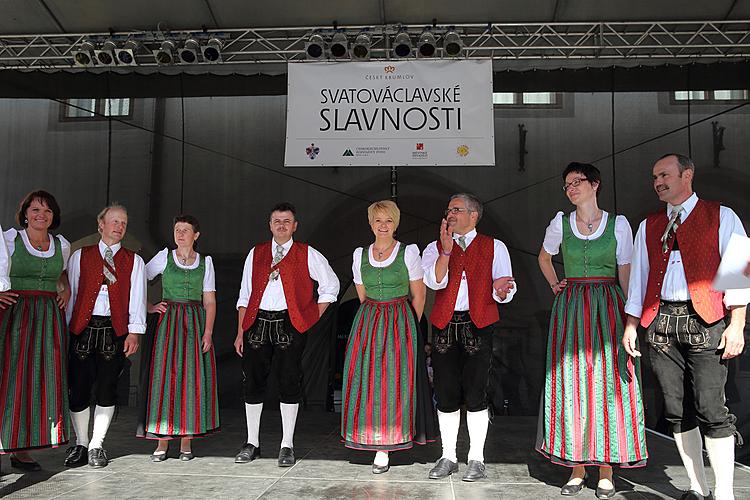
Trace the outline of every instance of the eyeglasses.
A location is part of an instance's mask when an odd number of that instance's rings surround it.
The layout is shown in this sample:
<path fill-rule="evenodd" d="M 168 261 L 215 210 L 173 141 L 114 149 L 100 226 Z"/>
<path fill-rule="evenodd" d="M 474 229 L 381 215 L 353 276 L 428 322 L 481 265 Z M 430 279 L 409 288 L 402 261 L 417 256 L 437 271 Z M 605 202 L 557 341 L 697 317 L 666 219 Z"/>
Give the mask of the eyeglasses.
<path fill-rule="evenodd" d="M 580 177 L 573 180 L 569 183 L 563 184 L 562 188 L 565 193 L 571 187 L 578 187 L 582 182 L 587 181 L 588 181 L 588 179 L 584 177 Z"/>
<path fill-rule="evenodd" d="M 465 212 L 473 212 L 473 210 L 467 208 L 457 207 L 452 207 L 454 208 L 449 208 L 444 211 L 444 215 L 446 216 L 450 214 L 454 214 L 454 215 Z"/>

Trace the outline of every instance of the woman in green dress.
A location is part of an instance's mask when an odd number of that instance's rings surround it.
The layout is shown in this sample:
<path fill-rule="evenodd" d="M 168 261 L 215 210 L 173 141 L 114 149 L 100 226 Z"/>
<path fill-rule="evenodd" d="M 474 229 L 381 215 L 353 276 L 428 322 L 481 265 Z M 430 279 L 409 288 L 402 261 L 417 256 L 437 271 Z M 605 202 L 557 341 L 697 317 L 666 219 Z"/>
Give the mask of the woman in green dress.
<path fill-rule="evenodd" d="M 419 249 L 414 245 L 404 245 L 393 237 L 399 223 L 400 211 L 394 202 L 387 200 L 374 203 L 368 209 L 368 219 L 376 240 L 366 248 L 356 248 L 353 257 L 353 278 L 361 305 L 355 317 L 347 345 L 343 377 L 341 434 L 347 448 L 376 452 L 371 472 L 378 474 L 389 470 L 389 452 L 411 448 L 414 442 L 421 444 L 434 438 L 435 430 L 422 339 L 417 326 L 424 310 L 425 294 Z"/>
<path fill-rule="evenodd" d="M 216 310 L 214 269 L 211 257 L 196 253 L 194 246 L 200 235 L 197 218 L 184 214 L 174 219 L 174 240 L 177 246 L 175 250 L 164 249 L 151 259 L 146 266 L 147 280 L 162 276 L 162 301 L 149 307 L 149 312 L 160 314 L 149 354 L 147 384 L 148 390 L 145 399 L 144 424 L 139 426 L 137 436 L 158 439 L 158 445 L 152 456 L 152 461 L 159 462 L 166 459 L 169 440 L 180 438 L 180 460 L 187 461 L 193 458 L 191 439 L 219 430 L 219 422 L 215 359 L 212 338 Z"/>
<path fill-rule="evenodd" d="M 21 230 L 11 229 L 4 233 L 0 245 L 6 245 L 7 265 L 7 276 L 0 277 L 0 282 L 10 282 L 10 290 L 0 292 L 0 400 L 0 453 L 11 453 L 11 466 L 32 472 L 41 468 L 31 457 L 27 450 L 55 447 L 67 443 L 69 434 L 69 416 L 66 361 L 67 345 L 67 328 L 63 312 L 71 295 L 65 272 L 70 250 L 69 242 L 60 235 L 54 236 L 48 232 L 60 226 L 60 209 L 54 197 L 46 191 L 33 191 L 23 200 L 16 217 Z"/>
<path fill-rule="evenodd" d="M 554 463 L 572 468 L 570 479 L 562 488 L 562 495 L 575 495 L 585 487 L 585 466 L 598 466 L 599 480 L 596 490 L 597 498 L 611 498 L 615 492 L 611 466 L 632 467 L 644 466 L 647 460 L 638 358 L 630 358 L 620 345 L 624 329 L 624 306 L 633 244 L 632 231 L 625 217 L 612 215 L 598 208 L 597 195 L 601 188 L 601 177 L 598 169 L 590 164 L 570 163 L 563 173 L 564 192 L 577 209 L 567 216 L 559 211 L 548 227 L 539 257 L 539 265 L 555 296 L 550 322 L 547 349 L 545 388 L 540 412 L 537 449 Z M 550 259 L 562 249 L 566 277 L 560 281 Z"/>

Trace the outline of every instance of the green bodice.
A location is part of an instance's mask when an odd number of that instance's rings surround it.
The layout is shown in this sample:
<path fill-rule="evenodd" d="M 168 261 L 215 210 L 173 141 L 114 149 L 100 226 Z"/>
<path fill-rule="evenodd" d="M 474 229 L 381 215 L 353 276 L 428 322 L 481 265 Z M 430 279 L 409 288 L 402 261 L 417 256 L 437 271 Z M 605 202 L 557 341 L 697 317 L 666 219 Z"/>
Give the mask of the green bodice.
<path fill-rule="evenodd" d="M 565 276 L 569 278 L 584 277 L 616 277 L 617 267 L 616 259 L 617 243 L 614 230 L 616 215 L 608 214 L 607 223 L 603 234 L 595 239 L 581 239 L 574 234 L 571 227 L 569 215 L 563 215 L 562 220 L 563 237 L 562 244 L 562 251 L 564 262 Z"/>
<path fill-rule="evenodd" d="M 198 266 L 193 269 L 186 269 L 178 266 L 174 261 L 173 252 L 168 250 L 167 259 L 167 263 L 162 275 L 162 280 L 163 300 L 174 300 L 181 301 L 185 300 L 198 301 L 202 301 L 203 285 L 205 270 L 205 260 L 200 254 L 196 257 L 200 260 Z"/>
<path fill-rule="evenodd" d="M 370 264 L 369 259 L 369 247 L 364 247 L 362 253 L 361 268 L 362 281 L 366 291 L 366 296 L 371 299 L 379 301 L 385 301 L 408 295 L 409 291 L 409 276 L 408 269 L 405 262 L 405 253 L 406 245 L 401 243 L 397 254 L 393 262 L 389 265 L 385 267 L 375 267 Z"/>
<path fill-rule="evenodd" d="M 20 234 L 15 237 L 14 252 L 11 258 L 11 268 L 10 272 L 11 286 L 12 290 L 35 290 L 51 292 L 57 292 L 56 284 L 63 270 L 63 260 L 60 240 L 54 241 L 55 249 L 53 256 L 47 258 L 34 256 L 27 249 Z"/>

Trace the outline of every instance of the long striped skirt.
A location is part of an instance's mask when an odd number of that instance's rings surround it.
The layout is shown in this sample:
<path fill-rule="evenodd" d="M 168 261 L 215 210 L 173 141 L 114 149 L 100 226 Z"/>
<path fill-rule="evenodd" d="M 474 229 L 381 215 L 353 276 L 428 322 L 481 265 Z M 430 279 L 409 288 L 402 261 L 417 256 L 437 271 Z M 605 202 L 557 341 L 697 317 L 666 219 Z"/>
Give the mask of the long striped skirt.
<path fill-rule="evenodd" d="M 67 329 L 63 314 L 55 301 L 56 293 L 36 291 L 15 291 L 19 296 L 16 304 L 6 309 L 0 309 L 0 414 L 0 454 L 28 449 L 56 447 L 67 443 L 69 435 L 69 415 L 66 356 L 68 343 Z"/>
<path fill-rule="evenodd" d="M 138 426 L 137 436 L 142 437 L 164 439 L 183 437 L 197 437 L 219 430 L 218 400 L 215 356 L 213 346 L 207 353 L 202 353 L 202 338 L 205 327 L 205 311 L 200 302 L 167 302 L 166 312 L 160 316 L 151 343 L 146 385 L 148 389 L 145 395 L 144 423 Z"/>
<path fill-rule="evenodd" d="M 545 390 L 542 398 L 536 448 L 555 463 L 568 466 L 583 465 L 618 465 L 624 467 L 643 467 L 647 460 L 639 359 L 630 357 L 621 346 L 624 327 L 624 301 L 622 291 L 612 278 L 568 278 L 568 286 L 554 299 L 547 346 Z"/>
<path fill-rule="evenodd" d="M 386 451 L 411 448 L 414 437 L 420 433 L 415 428 L 417 400 L 417 353 L 419 334 L 415 315 L 407 299 L 403 298 L 381 302 L 368 299 L 360 307 L 355 317 L 347 345 L 343 376 L 341 435 L 346 447 L 363 450 Z"/>

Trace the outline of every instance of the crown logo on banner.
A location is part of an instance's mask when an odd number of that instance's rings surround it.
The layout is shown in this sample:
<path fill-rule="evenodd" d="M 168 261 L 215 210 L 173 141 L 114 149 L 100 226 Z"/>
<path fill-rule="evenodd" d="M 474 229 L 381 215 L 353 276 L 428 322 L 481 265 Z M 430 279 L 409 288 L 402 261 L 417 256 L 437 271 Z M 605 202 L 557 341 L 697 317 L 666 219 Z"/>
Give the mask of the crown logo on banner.
<path fill-rule="evenodd" d="M 389 65 L 387 66 L 385 66 L 384 69 L 385 73 L 391 73 L 395 72 L 396 69 L 395 66 Z"/>

